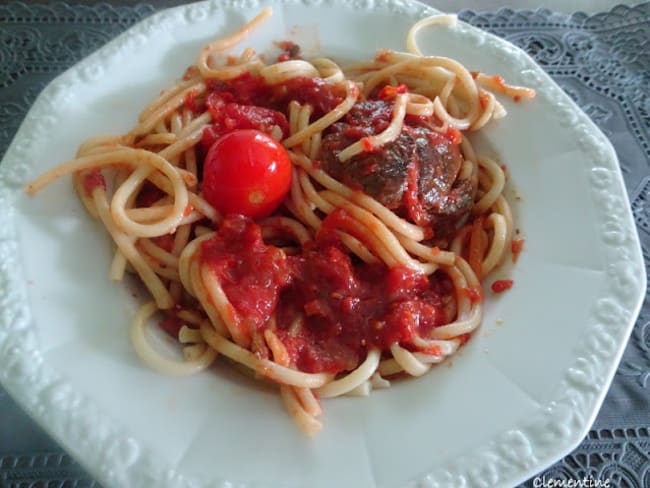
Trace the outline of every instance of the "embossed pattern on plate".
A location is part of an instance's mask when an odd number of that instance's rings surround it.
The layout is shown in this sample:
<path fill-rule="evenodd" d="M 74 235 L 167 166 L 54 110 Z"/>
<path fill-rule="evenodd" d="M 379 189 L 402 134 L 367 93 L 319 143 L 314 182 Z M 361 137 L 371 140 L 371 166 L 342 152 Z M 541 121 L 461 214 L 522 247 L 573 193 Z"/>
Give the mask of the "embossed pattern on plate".
<path fill-rule="evenodd" d="M 485 442 L 478 443 L 463 456 L 429 468 L 425 474 L 411 473 L 412 486 L 489 486 L 506 485 L 521 479 L 558 457 L 579 441 L 591 423 L 613 374 L 645 288 L 638 244 L 615 156 L 608 142 L 589 120 L 570 100 L 524 53 L 496 38 L 469 27 L 460 27 L 455 34 L 465 45 L 472 46 L 488 57 L 510 65 L 511 70 L 521 73 L 516 82 L 541 86 L 540 103 L 554 107 L 551 113 L 555 121 L 572 136 L 589 166 L 586 184 L 598 218 L 597 233 L 607 265 L 601 270 L 608 275 L 607 288 L 602 289 L 585 316 L 586 333 L 572 347 L 573 360 L 566 367 L 554 396 L 549 398 L 528 419 L 512 421 L 512 426 Z M 0 217 L 0 290 L 4 290 L 0 323 L 0 355 L 3 359 L 2 382 L 27 410 L 70 449 L 104 483 L 115 486 L 153 484 L 160 486 L 185 486 L 194 481 L 185 476 L 182 469 L 173 470 L 120 423 L 108 418 L 92 397 L 77 390 L 73 383 L 48 368 L 29 304 L 30 300 L 24 281 L 24 267 L 19 238 L 16 234 L 16 208 L 20 216 L 25 209 L 19 195 L 19 188 L 34 171 L 34 157 L 39 145 L 60 122 L 55 115 L 58 108 L 74 98 L 71 88 L 100 82 L 113 65 L 135 48 L 143 48 L 154 36 L 211 19 L 223 8 L 248 11 L 257 8 L 257 2 L 206 3 L 172 10 L 148 19 L 63 75 L 49 86 L 38 99 L 22 126 L 3 163 L 0 204 L 10 211 Z M 431 10 L 409 2 L 329 2 L 323 4 L 402 16 L 413 20 Z M 299 6 L 309 2 L 284 2 Z M 214 475 L 205 480 L 215 482 Z"/>

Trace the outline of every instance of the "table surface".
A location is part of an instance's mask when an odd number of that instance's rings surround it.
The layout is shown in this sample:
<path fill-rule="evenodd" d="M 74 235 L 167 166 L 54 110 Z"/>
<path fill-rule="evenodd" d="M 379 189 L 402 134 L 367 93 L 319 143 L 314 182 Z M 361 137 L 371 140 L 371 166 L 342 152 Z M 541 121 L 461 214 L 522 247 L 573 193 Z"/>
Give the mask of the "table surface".
<path fill-rule="evenodd" d="M 633 6 L 643 2 L 636 1 L 598 0 L 547 0 L 541 1 L 533 0 L 429 0 L 420 0 L 442 11 L 453 12 L 464 10 L 484 11 L 488 12 L 502 8 L 525 9 L 533 9 L 544 8 L 557 12 L 570 13 L 579 12 L 594 13 L 607 11 L 617 5 L 624 5 Z M 159 9 L 184 4 L 190 2 L 179 0 L 158 0 L 152 3 Z M 130 0 L 113 0 L 107 3 L 114 5 L 132 6 L 142 2 Z M 102 2 L 90 0 L 77 0 L 68 3 L 80 5 L 95 5 Z M 37 0 L 23 0 L 27 4 L 47 4 L 52 2 Z"/>
<path fill-rule="evenodd" d="M 650 218 L 646 204 L 650 190 L 650 27 L 650 3 L 626 2 L 603 0 L 546 1 L 454 0 L 425 1 L 443 11 L 459 11 L 462 19 L 510 40 L 527 50 L 586 111 L 612 141 L 618 154 L 643 246 L 647 270 L 650 254 Z M 650 488 L 650 309 L 646 302 L 614 381 L 590 433 L 577 449 L 543 473 L 546 478 L 610 480 L 611 486 Z M 16 406 L 0 387 L 0 487 L 43 486 L 99 486 Z M 21 71 L 19 89 L 4 82 L 3 75 L 12 72 L 11 62 L 0 68 L 0 158 L 29 106 L 42 87 L 58 73 L 99 46 L 81 46 L 67 59 L 46 69 Z M 126 0 L 114 0 L 111 5 L 125 7 L 117 14 L 119 21 L 104 25 L 106 41 L 156 9 L 186 3 L 175 0 L 161 0 L 153 6 Z M 589 89 L 589 79 L 595 75 L 604 75 L 605 83 L 615 84 L 620 95 L 616 100 Z M 566 46 L 563 38 L 568 31 L 578 31 L 589 39 L 591 47 Z M 513 12 L 502 7 L 533 10 L 544 8 L 567 14 L 582 10 L 588 14 L 571 17 L 547 12 Z M 11 30 L 13 24 L 1 15 L 4 2 L 0 2 L 0 38 L 5 29 Z M 92 6 L 100 2 L 76 1 L 75 5 Z M 600 48 L 601 58 L 585 56 L 587 50 L 593 55 Z M 541 486 L 531 479 L 522 486 Z M 31 6 L 49 2 L 24 1 Z M 623 4 L 635 8 L 614 7 Z M 43 24 L 35 24 L 34 29 L 42 28 Z M 79 27 L 83 30 L 83 15 Z"/>

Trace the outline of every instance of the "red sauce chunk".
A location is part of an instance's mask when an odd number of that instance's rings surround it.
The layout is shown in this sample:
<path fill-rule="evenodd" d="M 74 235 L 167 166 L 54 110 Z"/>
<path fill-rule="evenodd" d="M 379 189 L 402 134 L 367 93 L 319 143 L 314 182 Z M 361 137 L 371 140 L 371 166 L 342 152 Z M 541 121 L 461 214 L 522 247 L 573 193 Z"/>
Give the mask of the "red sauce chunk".
<path fill-rule="evenodd" d="M 450 140 L 452 144 L 458 145 L 462 143 L 462 133 L 458 130 L 450 126 L 449 126 L 446 132 L 446 137 Z"/>
<path fill-rule="evenodd" d="M 495 75 L 491 77 L 493 81 L 501 90 L 505 90 L 506 86 L 506 85 L 505 81 L 503 77 L 499 75 Z"/>
<path fill-rule="evenodd" d="M 93 170 L 88 173 L 84 175 L 83 182 L 83 186 L 87 196 L 91 198 L 93 193 L 96 188 L 102 188 L 106 191 L 106 182 L 104 177 L 99 170 Z"/>
<path fill-rule="evenodd" d="M 396 86 L 386 85 L 381 88 L 377 95 L 378 99 L 386 100 L 393 99 L 399 94 L 408 93 L 408 86 L 404 84 L 400 84 Z"/>
<path fill-rule="evenodd" d="M 189 110 L 194 113 L 200 113 L 203 108 L 201 104 L 197 104 L 196 98 L 197 92 L 196 90 L 190 90 L 187 94 L 184 100 L 184 106 Z"/>
<path fill-rule="evenodd" d="M 318 117 L 332 110 L 345 99 L 346 95 L 345 89 L 336 83 L 328 82 L 321 78 L 296 77 L 276 84 L 268 84 L 262 76 L 246 73 L 234 79 L 226 81 L 213 81 L 208 84 L 210 94 L 216 93 L 227 101 L 231 101 L 243 104 L 269 108 L 280 111 L 285 112 L 290 101 L 295 100 L 302 104 L 309 103 L 315 109 L 314 116 Z"/>
<path fill-rule="evenodd" d="M 300 53 L 301 49 L 299 45 L 287 40 L 288 41 L 282 41 L 275 43 L 283 52 L 277 57 L 277 62 L 282 62 L 295 59 L 301 59 L 301 55 Z"/>
<path fill-rule="evenodd" d="M 173 248 L 175 239 L 174 235 L 170 234 L 166 234 L 164 235 L 150 238 L 152 242 L 167 252 L 171 252 Z"/>
<path fill-rule="evenodd" d="M 262 241 L 261 228 L 251 220 L 241 216 L 229 216 L 224 220 L 215 237 L 202 244 L 202 260 L 218 278 L 224 292 L 242 320 L 238 325 L 245 336 L 251 337 L 255 331 L 262 330 L 277 304 L 280 287 L 285 286 L 289 278 L 286 256 L 282 250 L 274 246 L 268 246 Z"/>
<path fill-rule="evenodd" d="M 420 164 L 416 157 L 414 164 L 410 164 L 407 169 L 407 187 L 404 193 L 404 204 L 407 214 L 412 221 L 417 223 L 422 226 L 427 225 L 427 216 L 426 211 L 419 197 L 419 174 Z"/>
<path fill-rule="evenodd" d="M 223 98 L 219 93 L 213 93 L 208 96 L 206 103 L 208 110 L 212 116 L 213 124 L 205 129 L 202 138 L 202 146 L 207 150 L 219 137 L 235 130 L 248 129 L 255 129 L 270 134 L 275 126 L 279 127 L 282 131 L 283 135 L 287 136 L 289 129 L 289 124 L 283 113 L 267 108 L 254 105 L 246 105 L 234 102 L 226 102 L 229 97 Z"/>
<path fill-rule="evenodd" d="M 387 268 L 384 264 L 370 265 L 353 260 L 334 231 L 321 231 L 315 240 L 304 245 L 301 254 L 287 256 L 278 248 L 263 243 L 259 226 L 243 217 L 226 217 L 215 238 L 203 244 L 203 260 L 217 275 L 228 298 L 241 318 L 241 323 L 254 329 L 244 332 L 249 336 L 269 326 L 269 317 L 275 313 L 276 333 L 287 349 L 292 365 L 303 371 L 337 373 L 354 369 L 364 359 L 370 348 L 385 350 L 396 342 L 409 349 L 415 335 L 428 336 L 432 329 L 446 323 L 445 298 L 452 294 L 452 285 L 446 277 L 435 275 L 430 277 L 406 267 Z"/>
<path fill-rule="evenodd" d="M 204 130 L 201 145 L 205 152 L 221 136 L 238 129 L 255 129 L 269 134 L 274 126 L 278 126 L 286 137 L 289 131 L 289 125 L 285 115 L 289 103 L 294 100 L 302 104 L 311 104 L 314 109 L 313 119 L 317 118 L 329 112 L 342 102 L 346 95 L 344 90 L 338 85 L 319 78 L 296 77 L 277 84 L 267 84 L 263 77 L 247 73 L 227 82 L 215 80 L 208 83 L 209 92 L 205 104 L 213 119 L 213 123 Z M 187 106 L 195 106 L 196 102 L 191 96 L 185 100 Z"/>
<path fill-rule="evenodd" d="M 524 239 L 513 239 L 511 243 L 512 261 L 516 262 L 519 256 L 523 249 L 524 245 Z"/>
<path fill-rule="evenodd" d="M 168 311 L 164 319 L 160 320 L 159 325 L 161 329 L 169 335 L 174 338 L 178 338 L 179 332 L 184 324 L 182 320 L 177 317 L 174 311 Z"/>
<path fill-rule="evenodd" d="M 293 362 L 299 369 L 309 372 L 337 372 L 354 369 L 365 357 L 366 351 L 371 348 L 388 349 L 393 342 L 409 346 L 415 334 L 426 335 L 435 327 L 445 322 L 441 296 L 434 291 L 425 275 L 404 267 L 389 269 L 382 265 L 374 266 L 354 263 L 334 237 L 319 236 L 319 240 L 298 256 L 291 256 L 293 281 L 283 292 L 277 312 L 280 337 L 286 345 Z M 306 317 L 299 328 L 294 325 L 304 314 Z"/>
<path fill-rule="evenodd" d="M 488 100 L 488 95 L 487 95 L 484 93 L 480 93 L 479 96 L 479 102 L 481 109 L 485 110 L 488 105 L 489 101 Z"/>
<path fill-rule="evenodd" d="M 275 95 L 277 102 L 285 105 L 294 99 L 302 104 L 310 104 L 314 109 L 314 117 L 319 117 L 331 111 L 345 99 L 346 95 L 345 91 L 340 85 L 328 82 L 320 78 L 295 77 L 288 80 L 278 85 L 274 85 L 275 89 Z"/>
<path fill-rule="evenodd" d="M 151 207 L 162 198 L 166 196 L 166 193 L 161 190 L 150 182 L 146 181 L 143 185 L 141 189 L 136 198 L 136 207 Z"/>
<path fill-rule="evenodd" d="M 272 90 L 271 86 L 267 85 L 262 77 L 254 75 L 251 73 L 245 73 L 240 76 L 231 80 L 225 81 L 216 80 L 212 81 L 208 80 L 208 87 L 210 94 L 215 93 L 219 94 L 223 100 L 227 98 L 225 94 L 229 95 L 228 101 L 236 101 L 243 104 L 265 106 L 264 100 L 269 100 L 272 94 Z"/>
<path fill-rule="evenodd" d="M 494 293 L 501 293 L 513 287 L 514 282 L 515 281 L 507 279 L 509 280 L 497 280 L 492 284 L 491 288 Z"/>

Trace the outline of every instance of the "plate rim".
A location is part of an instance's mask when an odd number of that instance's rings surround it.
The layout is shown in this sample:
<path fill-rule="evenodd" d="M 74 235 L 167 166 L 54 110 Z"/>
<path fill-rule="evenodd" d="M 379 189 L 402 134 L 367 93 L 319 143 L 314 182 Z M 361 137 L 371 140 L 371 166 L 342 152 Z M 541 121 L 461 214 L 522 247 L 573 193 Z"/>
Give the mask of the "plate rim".
<path fill-rule="evenodd" d="M 127 55 L 131 49 L 159 31 L 200 21 L 220 10 L 248 10 L 270 5 L 334 6 L 353 9 L 384 10 L 416 19 L 440 11 L 422 3 L 405 0 L 209 0 L 161 10 L 136 24 L 52 80 L 34 102 L 8 148 L 0 168 L 0 206 L 9 210 L 0 214 L 0 287 L 4 292 L 0 317 L 0 382 L 26 413 L 63 446 L 94 476 L 107 486 L 128 486 L 153 483 L 159 486 L 195 486 L 195 480 L 169 469 L 123 430 L 105 420 L 94 401 L 74 390 L 68 382 L 46 368 L 31 319 L 16 229 L 14 202 L 29 174 L 30 148 L 57 120 L 49 114 L 53 106 L 65 102 L 70 83 L 91 83 L 104 73 L 101 65 Z M 646 275 L 638 237 L 616 153 L 609 140 L 575 103 L 529 55 L 509 42 L 460 21 L 457 29 L 464 39 L 499 56 L 507 56 L 521 68 L 521 78 L 533 86 L 545 85 L 539 97 L 555 103 L 559 122 L 574 133 L 580 146 L 592 159 L 590 182 L 599 217 L 603 217 L 602 241 L 608 250 L 622 256 L 618 262 L 607 267 L 611 288 L 605 296 L 598 298 L 591 313 L 590 337 L 577 346 L 574 363 L 564 373 L 559 394 L 542 407 L 534 418 L 515 426 L 443 467 L 434 467 L 409 482 L 409 486 L 427 487 L 458 486 L 509 486 L 525 480 L 575 448 L 590 429 L 608 390 L 645 297 Z M 217 479 L 209 482 L 230 487 L 229 480 Z M 47 419 L 50 411 L 58 412 L 56 422 Z M 84 448 L 90 442 L 96 453 Z"/>

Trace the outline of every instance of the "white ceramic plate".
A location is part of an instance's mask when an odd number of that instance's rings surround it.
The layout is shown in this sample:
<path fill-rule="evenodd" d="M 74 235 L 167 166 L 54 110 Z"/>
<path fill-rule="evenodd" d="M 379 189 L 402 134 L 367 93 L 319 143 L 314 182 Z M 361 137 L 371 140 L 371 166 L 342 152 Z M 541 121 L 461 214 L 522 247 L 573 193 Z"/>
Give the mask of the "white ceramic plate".
<path fill-rule="evenodd" d="M 421 33 L 420 42 L 427 52 L 454 57 L 474 69 L 502 75 L 511 82 L 538 89 L 535 101 L 517 104 L 505 101 L 510 116 L 494 123 L 477 138 L 482 150 L 506 164 L 521 201 L 516 204 L 518 224 L 527 243 L 512 273 L 516 287 L 498 297 L 487 295 L 483 327 L 452 361 L 419 379 L 394 382 L 393 388 L 362 398 L 344 398 L 325 402 L 324 431 L 314 439 L 305 437 L 292 423 L 276 393 L 221 366 L 192 378 L 170 379 L 150 371 L 136 360 L 127 338 L 127 325 L 137 305 L 129 291 L 107 279 L 111 245 L 103 230 L 86 216 L 66 178 L 30 199 L 21 192 L 21 185 L 46 169 L 71 157 L 79 143 L 91 135 L 128 131 L 144 103 L 182 74 L 206 41 L 237 28 L 268 3 L 235 0 L 190 5 L 155 14 L 53 81 L 34 104 L 1 165 L 0 204 L 0 377 L 6 390 L 105 486 L 388 487 L 488 487 L 513 485 L 536 473 L 575 447 L 590 427 L 614 373 L 644 294 L 645 279 L 639 245 L 614 151 L 604 136 L 532 60 L 510 44 L 466 25 Z M 406 32 L 414 21 L 435 11 L 422 5 L 398 0 L 273 1 L 275 15 L 245 43 L 266 51 L 272 41 L 293 39 L 302 45 L 307 55 L 318 52 L 339 59 L 368 59 L 379 46 L 402 49 Z"/>

